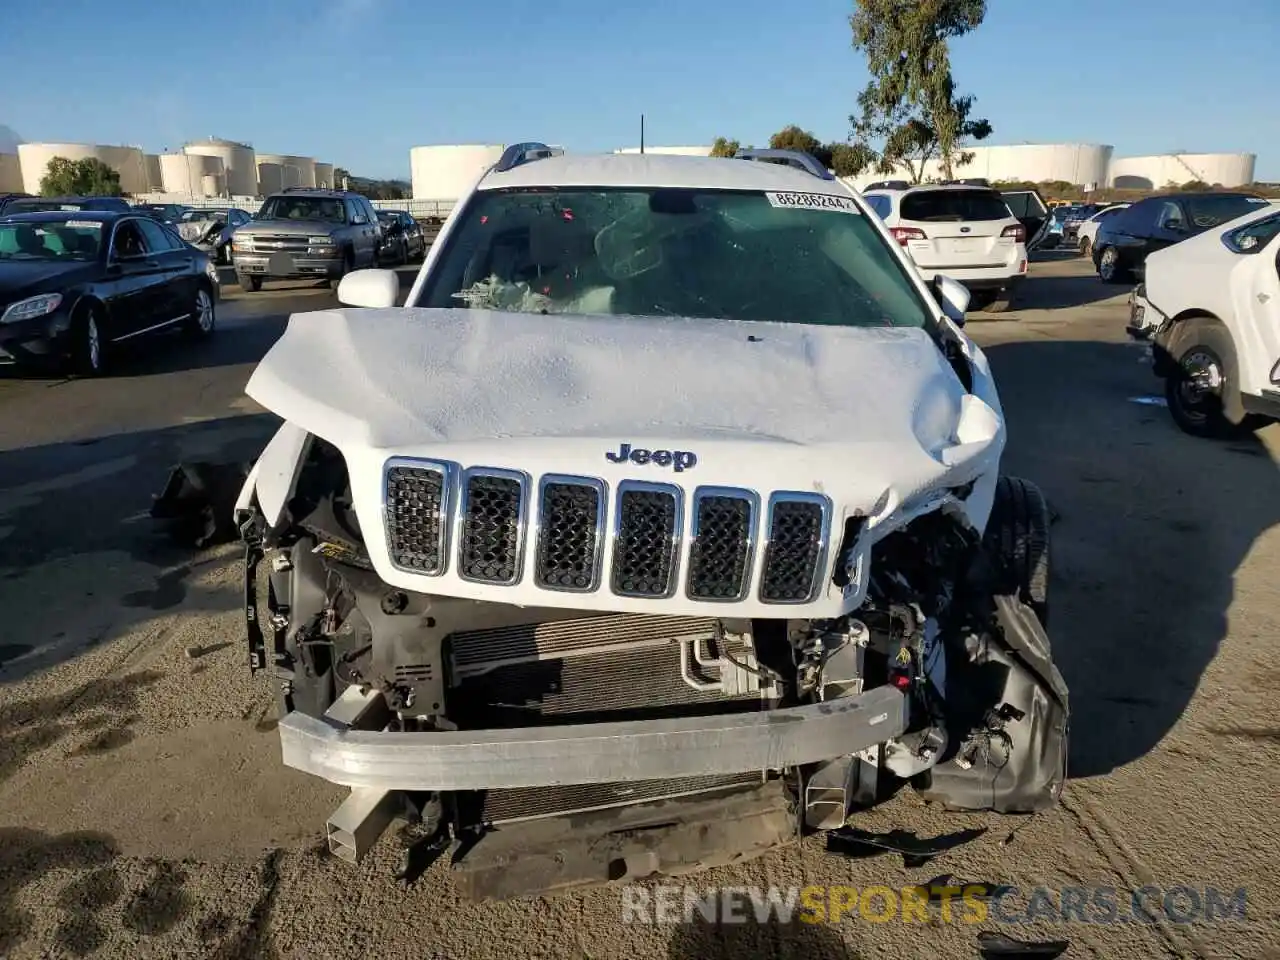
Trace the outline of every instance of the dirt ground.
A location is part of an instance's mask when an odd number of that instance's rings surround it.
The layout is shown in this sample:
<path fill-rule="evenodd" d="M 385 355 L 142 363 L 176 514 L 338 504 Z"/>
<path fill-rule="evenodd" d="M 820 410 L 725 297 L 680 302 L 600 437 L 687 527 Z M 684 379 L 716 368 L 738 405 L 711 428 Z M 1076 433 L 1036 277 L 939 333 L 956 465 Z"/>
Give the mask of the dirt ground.
<path fill-rule="evenodd" d="M 1011 434 L 1005 470 L 1039 482 L 1055 508 L 1052 641 L 1072 696 L 1072 779 L 1059 809 L 1028 819 L 941 815 L 906 793 L 859 824 L 868 829 L 904 828 L 928 837 L 978 825 L 990 831 L 922 868 L 906 869 L 898 856 L 851 860 L 827 853 L 819 840 L 684 881 L 697 886 L 884 885 L 895 889 L 943 874 L 1055 891 L 1068 887 L 1247 890 L 1245 917 L 1187 924 L 1163 913 L 1137 922 L 946 923 L 935 910 L 929 922 L 753 923 L 738 925 L 623 923 L 621 891 L 611 888 L 500 904 L 463 901 L 443 859 L 408 888 L 392 877 L 400 850 L 393 830 L 358 868 L 333 860 L 324 851 L 323 824 L 342 792 L 281 767 L 268 682 L 248 678 L 241 641 L 237 550 L 186 553 L 155 543 L 143 513 L 175 460 L 251 456 L 272 424 L 238 395 L 253 362 L 278 331 L 279 318 L 246 314 L 223 330 L 220 351 L 180 363 L 166 358 L 110 381 L 56 385 L 0 380 L 0 908 L 0 957 L 245 958 L 460 958 L 973 957 L 978 930 L 999 930 L 1018 939 L 1069 939 L 1068 957 L 1280 957 L 1280 896 L 1268 880 L 1280 852 L 1280 715 L 1280 610 L 1276 572 L 1280 567 L 1280 426 L 1246 441 L 1211 443 L 1180 435 L 1152 396 L 1161 389 L 1123 334 L 1123 291 L 1101 286 L 1077 260 L 1036 263 L 1021 309 L 1003 319 L 970 321 L 997 374 Z M 306 291 L 269 309 L 313 309 L 325 295 Z"/>

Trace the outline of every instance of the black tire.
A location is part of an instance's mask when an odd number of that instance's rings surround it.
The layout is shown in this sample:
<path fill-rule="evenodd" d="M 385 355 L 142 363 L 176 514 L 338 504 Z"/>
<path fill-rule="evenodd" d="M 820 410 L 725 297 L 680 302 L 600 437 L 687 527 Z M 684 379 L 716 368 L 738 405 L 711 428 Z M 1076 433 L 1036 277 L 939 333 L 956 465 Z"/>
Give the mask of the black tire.
<path fill-rule="evenodd" d="M 354 253 L 348 248 L 344 253 L 343 264 L 337 277 L 332 278 L 329 282 L 332 289 L 336 290 L 344 277 L 355 269 L 354 262 Z M 373 257 L 372 267 L 376 268 L 379 264 L 376 248 Z"/>
<path fill-rule="evenodd" d="M 238 282 L 244 292 L 258 292 L 262 289 L 263 279 L 261 276 L 238 274 L 237 277 Z"/>
<path fill-rule="evenodd" d="M 971 292 L 968 310 L 978 312 L 986 312 L 991 305 L 995 302 L 997 295 L 996 291 L 984 290 L 977 290 Z"/>
<path fill-rule="evenodd" d="M 1012 303 L 1013 301 L 1012 292 L 1007 290 L 1002 290 L 995 296 L 985 309 L 986 313 L 1004 313 L 1012 309 Z"/>
<path fill-rule="evenodd" d="M 106 374 L 108 346 L 102 327 L 103 314 L 98 306 L 88 306 L 79 309 L 73 321 L 71 335 L 71 361 L 74 372 L 83 377 L 97 377 Z"/>
<path fill-rule="evenodd" d="M 1100 278 L 1104 283 L 1113 284 L 1125 284 L 1133 282 L 1133 272 L 1122 264 L 1120 251 L 1115 246 L 1106 246 L 1099 250 L 1095 259 L 1095 264 Z"/>
<path fill-rule="evenodd" d="M 1248 420 L 1236 424 L 1227 413 L 1233 409 L 1240 411 L 1237 376 L 1234 345 L 1226 328 L 1213 317 L 1193 317 L 1180 321 L 1170 346 L 1170 356 L 1177 368 L 1165 378 L 1165 395 L 1167 406 L 1176 425 L 1187 434 L 1206 439 L 1228 439 L 1248 430 Z M 1210 386 L 1216 378 L 1217 386 L 1206 389 L 1206 381 Z"/>
<path fill-rule="evenodd" d="M 1092 245 L 1090 240 L 1088 237 L 1084 237 L 1079 240 L 1078 249 L 1081 256 L 1087 258 L 1091 257 L 1092 253 Z"/>
<path fill-rule="evenodd" d="M 999 477 L 993 505 L 984 536 L 984 543 L 993 575 L 992 592 L 998 595 L 1016 596 L 1035 613 L 1044 627 L 1048 622 L 1048 592 L 1050 568 L 1049 534 L 1050 512 L 1043 494 L 1035 484 L 1018 477 Z"/>
<path fill-rule="evenodd" d="M 210 287 L 202 281 L 197 288 L 190 311 L 190 315 L 182 324 L 183 333 L 190 339 L 202 339 L 212 335 L 216 326 L 216 304 Z"/>

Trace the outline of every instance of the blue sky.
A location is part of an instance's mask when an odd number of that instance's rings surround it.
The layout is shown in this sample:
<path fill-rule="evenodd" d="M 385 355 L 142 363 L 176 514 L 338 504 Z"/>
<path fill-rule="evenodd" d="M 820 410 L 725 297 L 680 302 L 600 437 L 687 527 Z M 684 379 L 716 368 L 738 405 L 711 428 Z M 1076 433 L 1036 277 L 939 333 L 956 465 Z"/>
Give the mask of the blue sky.
<path fill-rule="evenodd" d="M 850 0 L 610 3 L 606 0 L 219 0 L 213 3 L 160 3 L 154 0 L 0 0 L 0 120 L 29 141 L 134 143 L 154 152 L 210 135 L 251 142 L 259 151 L 314 156 L 367 176 L 408 176 L 408 148 L 421 144 L 542 140 L 582 151 L 635 145 L 642 111 L 650 144 L 698 144 L 721 134 L 759 144 L 783 125 L 796 122 L 826 139 L 844 139 L 856 95 L 867 79 L 862 59 L 849 46 Z M 1280 47 L 1280 1 L 1269 0 L 990 0 L 986 24 L 953 45 L 953 72 L 996 129 L 989 143 L 1082 141 L 1114 144 L 1117 156 L 1182 150 L 1256 152 L 1258 178 L 1280 180 L 1280 145 L 1272 67 Z"/>

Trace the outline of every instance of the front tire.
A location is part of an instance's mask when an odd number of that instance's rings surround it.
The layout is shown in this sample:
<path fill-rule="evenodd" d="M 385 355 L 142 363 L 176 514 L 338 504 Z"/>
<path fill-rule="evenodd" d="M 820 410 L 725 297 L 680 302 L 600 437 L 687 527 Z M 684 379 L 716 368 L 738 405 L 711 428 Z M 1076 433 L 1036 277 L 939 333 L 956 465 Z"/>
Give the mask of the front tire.
<path fill-rule="evenodd" d="M 1011 290 L 1000 290 L 987 306 L 984 312 L 997 314 L 1007 312 L 1012 309 L 1013 298 Z"/>
<path fill-rule="evenodd" d="M 1092 252 L 1092 245 L 1090 240 L 1087 236 L 1080 239 L 1078 246 L 1078 250 L 1081 256 L 1087 258 L 1091 256 Z"/>
<path fill-rule="evenodd" d="M 1203 316 L 1183 320 L 1173 359 L 1177 368 L 1165 379 L 1165 395 L 1167 406 L 1176 425 L 1186 434 L 1207 439 L 1225 439 L 1243 431 L 1244 427 L 1232 422 L 1225 409 L 1239 385 L 1236 381 L 1234 348 L 1229 332 L 1220 324 Z"/>
<path fill-rule="evenodd" d="M 1120 284 L 1131 283 L 1133 279 L 1133 273 L 1122 264 L 1119 249 L 1113 246 L 1105 246 L 1099 251 L 1097 263 L 1098 274 L 1104 283 L 1113 284 Z"/>
<path fill-rule="evenodd" d="M 245 292 L 259 292 L 262 288 L 263 278 L 260 276 L 241 274 L 237 276 L 238 283 Z"/>
<path fill-rule="evenodd" d="M 77 374 L 86 377 L 97 377 L 105 374 L 107 366 L 105 334 L 102 329 L 102 313 L 99 307 L 94 306 L 83 309 L 78 315 L 72 327 L 72 367 Z"/>
<path fill-rule="evenodd" d="M 191 314 L 183 325 L 183 332 L 192 339 L 202 339 L 211 335 L 214 331 L 216 324 L 216 312 L 212 295 L 208 287 L 202 283 L 198 288 L 192 304 Z"/>
<path fill-rule="evenodd" d="M 1050 568 L 1049 537 L 1050 516 L 1047 501 L 1038 487 L 1025 479 L 1014 477 L 999 477 L 994 500 L 984 535 L 984 546 L 991 564 L 993 576 L 992 592 L 997 595 L 1016 596 L 1036 614 L 1042 626 L 1048 626 L 1048 592 Z"/>

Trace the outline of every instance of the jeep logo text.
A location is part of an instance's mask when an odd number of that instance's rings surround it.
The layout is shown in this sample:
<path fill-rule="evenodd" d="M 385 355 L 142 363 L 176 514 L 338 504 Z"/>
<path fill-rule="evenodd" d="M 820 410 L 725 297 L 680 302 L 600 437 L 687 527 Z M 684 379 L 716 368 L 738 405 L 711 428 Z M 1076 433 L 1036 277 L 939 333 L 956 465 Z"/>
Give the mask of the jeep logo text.
<path fill-rule="evenodd" d="M 631 444 L 623 442 L 617 452 L 606 452 L 606 458 L 612 463 L 633 463 L 639 465 L 653 464 L 660 467 L 673 467 L 676 473 L 695 467 L 698 461 L 696 454 L 690 451 L 652 450 L 641 448 L 633 448 Z"/>

